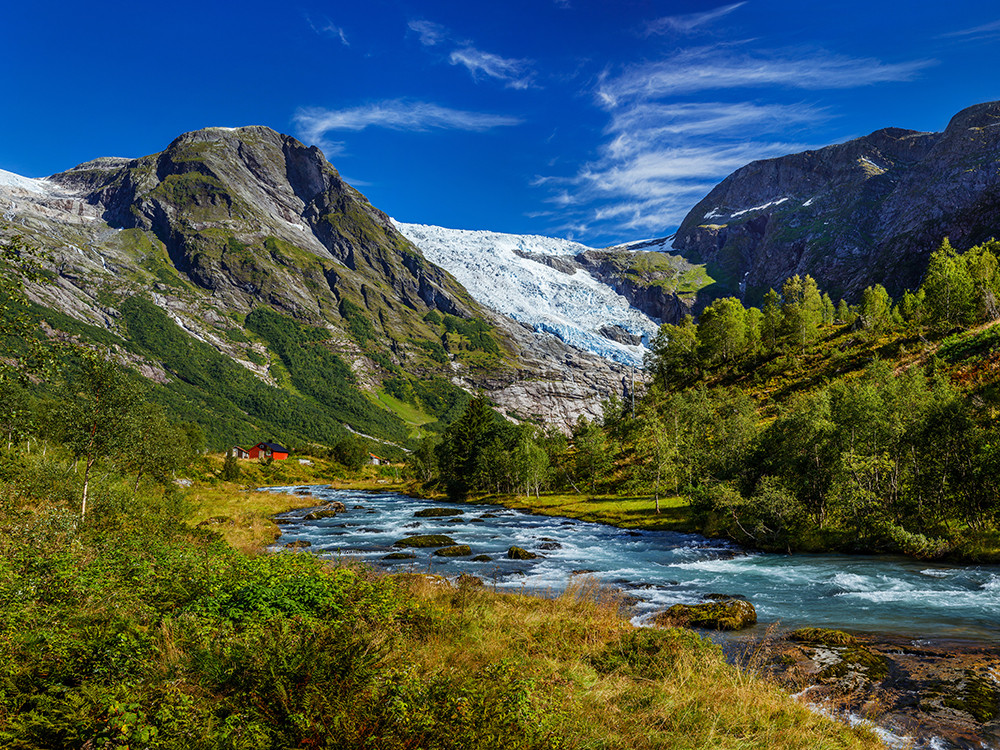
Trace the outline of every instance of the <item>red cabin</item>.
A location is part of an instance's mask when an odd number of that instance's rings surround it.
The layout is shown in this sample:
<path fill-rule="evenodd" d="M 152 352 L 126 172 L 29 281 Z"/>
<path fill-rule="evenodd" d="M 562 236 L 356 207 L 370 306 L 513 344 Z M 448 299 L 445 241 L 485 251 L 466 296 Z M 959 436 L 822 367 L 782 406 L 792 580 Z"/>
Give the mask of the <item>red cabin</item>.
<path fill-rule="evenodd" d="M 284 460 L 288 458 L 290 450 L 275 443 L 262 442 L 248 449 L 248 455 L 250 459 L 265 458 L 271 457 L 274 460 Z"/>

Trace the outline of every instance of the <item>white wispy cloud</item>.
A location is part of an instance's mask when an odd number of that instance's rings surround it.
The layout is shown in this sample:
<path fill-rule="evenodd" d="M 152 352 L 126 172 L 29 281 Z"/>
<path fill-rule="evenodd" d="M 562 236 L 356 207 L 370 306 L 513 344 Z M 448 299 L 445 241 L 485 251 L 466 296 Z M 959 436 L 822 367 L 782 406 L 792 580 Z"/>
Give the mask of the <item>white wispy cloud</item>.
<path fill-rule="evenodd" d="M 745 2 L 738 2 L 703 12 L 662 17 L 649 23 L 646 29 L 647 34 L 660 34 L 670 31 L 686 34 L 695 31 L 698 27 L 703 26 L 731 13 L 747 3 Z"/>
<path fill-rule="evenodd" d="M 547 201 L 559 209 L 564 223 L 557 227 L 563 231 L 616 232 L 621 240 L 632 239 L 629 234 L 659 235 L 680 223 L 686 213 L 726 175 L 752 161 L 808 149 L 812 144 L 787 139 L 788 133 L 830 118 L 828 110 L 808 103 L 787 104 L 750 102 L 670 102 L 631 100 L 612 109 L 598 157 L 583 166 L 571 178 L 537 177 L 531 184 L 551 191 Z"/>
<path fill-rule="evenodd" d="M 932 60 L 918 60 L 899 63 L 888 63 L 872 58 L 857 58 L 816 51 L 807 54 L 737 55 L 728 50 L 715 48 L 699 48 L 681 52 L 666 59 L 633 66 L 617 76 L 605 75 L 597 92 L 599 103 L 610 109 L 627 99 L 655 99 L 704 91 L 740 88 L 760 88 L 776 86 L 812 90 L 852 88 L 880 83 L 912 80 L 922 71 L 936 62 Z"/>
<path fill-rule="evenodd" d="M 322 22 L 316 22 L 308 16 L 306 16 L 307 23 L 315 33 L 335 39 L 339 41 L 345 46 L 349 47 L 350 44 L 343 28 L 337 25 L 328 19 L 326 19 Z"/>
<path fill-rule="evenodd" d="M 411 20 L 408 24 L 408 28 L 417 34 L 420 42 L 425 46 L 435 46 L 447 40 L 450 35 L 448 29 L 440 24 L 421 19 Z"/>
<path fill-rule="evenodd" d="M 496 128 L 515 126 L 523 121 L 518 117 L 454 109 L 427 102 L 400 100 L 390 100 L 347 109 L 335 110 L 320 108 L 302 108 L 297 111 L 293 119 L 301 136 L 308 142 L 329 148 L 331 143 L 325 139 L 327 133 L 341 131 L 360 131 L 370 127 L 375 127 L 401 131 L 424 132 L 436 129 L 482 132 Z"/>
<path fill-rule="evenodd" d="M 1000 20 L 974 27 L 946 33 L 940 35 L 941 38 L 959 38 L 982 37 L 990 37 L 1000 35 Z"/>
<path fill-rule="evenodd" d="M 533 86 L 530 60 L 504 58 L 498 55 L 482 51 L 470 46 L 454 50 L 449 57 L 449 62 L 453 65 L 459 65 L 465 67 L 475 80 L 481 75 L 504 82 L 508 88 L 519 89 L 525 89 Z"/>

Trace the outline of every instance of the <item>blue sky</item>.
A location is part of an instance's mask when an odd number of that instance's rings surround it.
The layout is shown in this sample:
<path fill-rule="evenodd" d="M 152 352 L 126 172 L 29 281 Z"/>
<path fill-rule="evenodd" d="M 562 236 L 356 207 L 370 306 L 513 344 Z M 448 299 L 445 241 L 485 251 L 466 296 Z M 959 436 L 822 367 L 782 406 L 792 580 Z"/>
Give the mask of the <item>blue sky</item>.
<path fill-rule="evenodd" d="M 750 161 L 849 139 L 888 126 L 941 131 L 954 113 L 971 104 L 1000 98 L 1000 8 L 994 0 L 928 2 L 748 0 L 744 2 L 517 0 L 466 2 L 391 0 L 266 3 L 262 2 L 84 3 L 58 1 L 9 4 L 0 27 L 0 77 L 4 88 L 0 121 L 0 168 L 31 177 L 45 176 L 98 156 L 140 156 L 161 150 L 181 132 L 208 126 L 266 125 L 322 148 L 332 163 L 377 206 L 401 221 L 574 238 L 596 246 L 668 234 L 698 200 L 731 171 Z"/>

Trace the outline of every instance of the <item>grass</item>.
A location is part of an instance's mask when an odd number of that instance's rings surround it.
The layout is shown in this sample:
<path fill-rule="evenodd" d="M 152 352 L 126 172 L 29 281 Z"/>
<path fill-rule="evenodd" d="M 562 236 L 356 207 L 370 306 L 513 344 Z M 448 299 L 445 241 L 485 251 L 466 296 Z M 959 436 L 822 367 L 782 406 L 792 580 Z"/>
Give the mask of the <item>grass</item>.
<path fill-rule="evenodd" d="M 436 417 L 428 414 L 416 406 L 401 400 L 387 393 L 383 389 L 375 392 L 364 392 L 368 397 L 377 405 L 399 416 L 411 429 L 409 437 L 419 439 L 427 435 L 427 431 L 421 429 L 424 425 L 436 422 Z"/>
<path fill-rule="evenodd" d="M 870 732 L 838 725 L 803 708 L 775 686 L 727 664 L 717 646 L 688 631 L 635 629 L 620 617 L 617 597 L 588 583 L 579 584 L 553 600 L 491 593 L 488 587 L 448 587 L 424 577 L 411 576 L 405 581 L 412 595 L 447 613 L 446 625 L 429 634 L 413 656 L 419 674 L 428 677 L 444 663 L 456 672 L 477 673 L 487 665 L 502 662 L 512 665 L 515 673 L 531 684 L 530 699 L 543 719 L 542 726 L 566 748 L 713 748 L 741 750 L 752 748 L 876 748 L 882 746 Z"/>
<path fill-rule="evenodd" d="M 660 499 L 661 512 L 656 514 L 653 497 L 594 496 L 579 494 L 562 494 L 546 493 L 538 497 L 492 495 L 476 497 L 474 501 L 488 503 L 525 510 L 541 515 L 567 517 L 585 521 L 601 523 L 632 529 L 687 531 L 692 529 L 688 501 L 678 495 Z"/>

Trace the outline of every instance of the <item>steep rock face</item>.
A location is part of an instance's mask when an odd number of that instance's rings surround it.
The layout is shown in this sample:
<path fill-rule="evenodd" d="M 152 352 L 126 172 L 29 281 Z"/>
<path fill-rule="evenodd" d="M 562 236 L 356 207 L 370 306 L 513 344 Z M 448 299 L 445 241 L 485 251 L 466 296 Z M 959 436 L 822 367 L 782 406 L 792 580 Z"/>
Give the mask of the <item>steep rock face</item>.
<path fill-rule="evenodd" d="M 715 282 L 701 293 L 700 305 L 712 297 L 735 295 L 756 303 L 768 288 L 779 287 L 788 275 L 809 273 L 834 295 L 856 299 L 865 286 L 881 282 L 894 295 L 919 283 L 928 257 L 946 235 L 956 247 L 967 248 L 1000 232 L 1000 102 L 972 106 L 956 115 L 943 133 L 922 133 L 890 127 L 844 144 L 752 163 L 734 172 L 708 194 L 685 218 L 672 245 L 690 261 L 706 264 Z"/>
<path fill-rule="evenodd" d="M 234 309 L 248 309 L 263 298 L 267 303 L 293 314 L 323 317 L 324 299 L 331 291 L 338 302 L 344 296 L 389 314 L 399 302 L 411 309 L 438 309 L 463 316 L 472 314 L 467 293 L 445 273 L 425 261 L 417 250 L 396 231 L 387 217 L 344 181 L 316 147 L 307 148 L 295 139 L 261 126 L 232 129 L 212 128 L 185 134 L 174 140 L 164 152 L 134 160 L 101 159 L 50 177 L 54 183 L 84 192 L 87 200 L 103 209 L 102 218 L 112 226 L 151 231 L 163 243 L 175 268 L 200 286 L 225 298 Z"/>
<path fill-rule="evenodd" d="M 576 256 L 575 260 L 594 277 L 609 285 L 628 300 L 631 305 L 663 323 L 677 324 L 686 314 L 691 312 L 695 299 L 693 295 L 680 293 L 677 288 L 677 277 L 683 273 L 682 267 L 688 265 L 680 258 L 661 253 L 654 254 L 635 250 L 609 250 L 605 251 L 587 251 Z M 644 256 L 656 258 L 656 265 L 648 264 L 646 268 L 637 268 Z"/>

